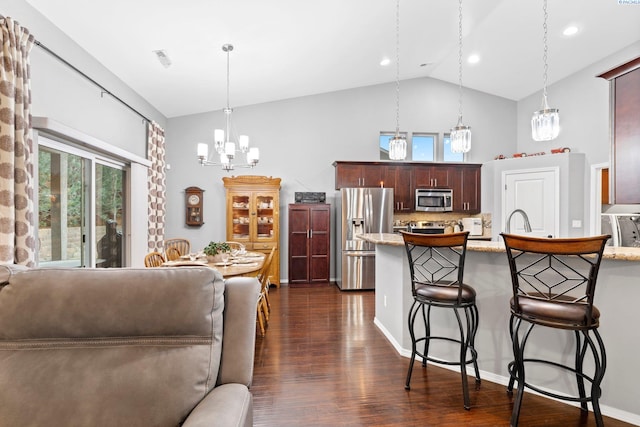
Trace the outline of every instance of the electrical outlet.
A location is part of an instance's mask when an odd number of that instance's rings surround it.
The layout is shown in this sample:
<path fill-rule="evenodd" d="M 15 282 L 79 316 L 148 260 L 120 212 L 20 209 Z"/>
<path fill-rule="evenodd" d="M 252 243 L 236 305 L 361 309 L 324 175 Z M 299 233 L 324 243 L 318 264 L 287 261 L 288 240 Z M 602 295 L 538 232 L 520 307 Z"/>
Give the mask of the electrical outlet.
<path fill-rule="evenodd" d="M 580 220 L 572 220 L 572 227 L 575 228 L 581 228 L 582 226 L 582 221 Z"/>

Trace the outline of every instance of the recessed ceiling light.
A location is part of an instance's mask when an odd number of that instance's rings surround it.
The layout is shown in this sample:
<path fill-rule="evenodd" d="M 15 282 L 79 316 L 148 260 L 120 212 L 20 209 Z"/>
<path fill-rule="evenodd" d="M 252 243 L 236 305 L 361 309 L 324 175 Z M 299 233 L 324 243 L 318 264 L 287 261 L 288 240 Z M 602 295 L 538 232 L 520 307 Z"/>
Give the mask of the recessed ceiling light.
<path fill-rule="evenodd" d="M 392 61 L 388 58 L 385 58 L 381 60 L 380 63 L 381 66 L 388 66 L 391 62 Z"/>
<path fill-rule="evenodd" d="M 479 62 L 480 60 L 480 59 L 479 55 L 475 54 L 473 54 L 468 57 L 467 62 L 470 64 L 475 64 Z"/>
<path fill-rule="evenodd" d="M 575 35 L 578 31 L 578 29 L 577 27 L 572 25 L 565 28 L 563 32 L 563 35 L 567 36 L 571 36 Z"/>

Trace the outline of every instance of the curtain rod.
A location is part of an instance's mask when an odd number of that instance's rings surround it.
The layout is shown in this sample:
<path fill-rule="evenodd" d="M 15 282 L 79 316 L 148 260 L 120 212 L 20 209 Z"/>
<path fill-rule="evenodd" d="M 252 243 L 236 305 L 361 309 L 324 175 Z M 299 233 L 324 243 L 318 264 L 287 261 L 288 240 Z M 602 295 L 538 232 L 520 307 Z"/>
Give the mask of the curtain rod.
<path fill-rule="evenodd" d="M 111 96 L 147 122 L 151 124 L 151 120 L 117 96 L 108 90 L 92 78 L 73 65 L 56 53 L 35 39 L 34 44 L 35 44 L 60 61 L 69 67 L 100 88 L 103 94 L 107 94 Z"/>

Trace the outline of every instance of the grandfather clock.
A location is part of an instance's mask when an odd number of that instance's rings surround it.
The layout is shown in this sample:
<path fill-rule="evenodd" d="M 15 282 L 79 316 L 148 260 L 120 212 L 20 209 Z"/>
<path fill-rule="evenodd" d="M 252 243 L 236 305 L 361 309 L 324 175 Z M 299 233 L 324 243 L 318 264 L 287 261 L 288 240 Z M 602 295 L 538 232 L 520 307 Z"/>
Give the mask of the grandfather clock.
<path fill-rule="evenodd" d="M 186 216 L 185 221 L 187 226 L 199 226 L 203 225 L 203 194 L 204 190 L 197 187 L 189 187 L 185 189 Z"/>

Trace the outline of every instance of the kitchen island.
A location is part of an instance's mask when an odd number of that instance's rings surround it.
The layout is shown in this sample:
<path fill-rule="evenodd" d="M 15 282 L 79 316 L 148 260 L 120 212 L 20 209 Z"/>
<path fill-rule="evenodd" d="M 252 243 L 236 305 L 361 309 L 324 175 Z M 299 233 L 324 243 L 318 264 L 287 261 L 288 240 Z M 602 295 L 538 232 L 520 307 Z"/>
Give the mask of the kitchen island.
<path fill-rule="evenodd" d="M 604 415 L 640 425 L 640 412 L 637 403 L 639 393 L 640 375 L 635 362 L 640 349 L 640 333 L 633 320 L 634 307 L 623 305 L 627 300 L 632 304 L 640 299 L 640 248 L 607 247 L 601 264 L 596 291 L 596 305 L 602 313 L 600 331 L 607 350 L 607 368 L 602 385 L 601 407 Z M 508 378 L 507 365 L 512 359 L 511 342 L 508 329 L 509 317 L 509 302 L 512 292 L 507 258 L 503 242 L 485 241 L 468 241 L 464 280 L 476 289 L 479 314 L 479 326 L 475 344 L 482 379 L 506 385 Z M 400 354 L 408 358 L 411 353 L 411 342 L 407 325 L 407 317 L 413 301 L 409 269 L 402 236 L 398 234 L 363 234 L 359 238 L 376 243 L 375 317 L 374 322 Z M 566 363 L 574 358 L 573 337 L 567 336 L 571 332 L 536 328 L 530 339 L 529 354 Z M 542 387 L 562 393 L 574 393 L 576 378 L 557 371 L 531 369 L 527 374 L 527 380 Z M 450 310 L 432 311 L 432 327 L 451 336 L 457 335 L 457 325 Z M 456 358 L 457 346 L 444 344 L 439 347 L 434 345 L 430 351 L 435 357 Z M 544 347 L 535 345 L 544 342 Z"/>

